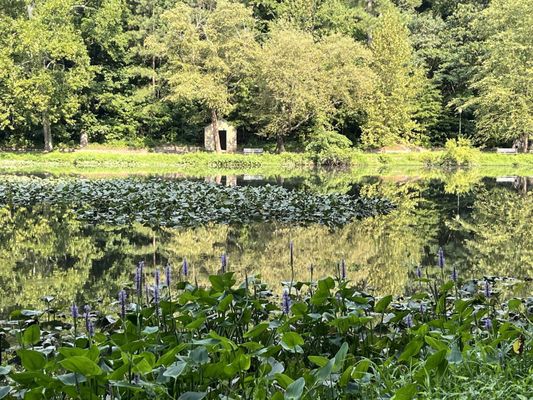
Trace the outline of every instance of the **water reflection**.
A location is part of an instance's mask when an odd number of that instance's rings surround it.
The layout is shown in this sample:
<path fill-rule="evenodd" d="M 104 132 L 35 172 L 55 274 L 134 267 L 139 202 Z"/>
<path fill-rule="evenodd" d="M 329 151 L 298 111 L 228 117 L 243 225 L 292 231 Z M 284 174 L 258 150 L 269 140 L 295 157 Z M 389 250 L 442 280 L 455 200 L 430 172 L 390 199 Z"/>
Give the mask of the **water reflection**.
<path fill-rule="evenodd" d="M 41 297 L 48 295 L 56 296 L 58 305 L 72 300 L 111 303 L 120 287 L 130 286 L 134 264 L 144 259 L 150 267 L 173 264 L 175 276 L 184 255 L 189 260 L 192 273 L 200 283 L 205 282 L 208 274 L 217 273 L 221 253 L 228 252 L 230 269 L 240 276 L 258 274 L 275 288 L 280 288 L 280 282 L 290 279 L 288 243 L 291 238 L 295 242 L 296 279 L 309 279 L 309 265 L 314 265 L 314 277 L 336 274 L 336 262 L 346 259 L 349 278 L 366 290 L 382 293 L 402 293 L 410 290 L 416 265 L 431 268 L 436 264 L 435 255 L 440 245 L 444 247 L 449 270 L 455 265 L 461 277 L 506 276 L 529 280 L 533 275 L 533 235 L 531 231 L 531 217 L 533 213 L 532 180 L 523 178 L 507 181 L 470 176 L 467 171 L 448 180 L 365 177 L 355 182 L 340 178 L 322 185 L 320 176 L 304 181 L 296 180 L 282 182 L 306 190 L 332 190 L 376 196 L 386 196 L 399 206 L 391 214 L 353 222 L 333 231 L 323 226 L 293 227 L 277 223 L 265 223 L 242 226 L 212 225 L 195 228 L 154 230 L 137 224 L 129 227 L 109 226 L 86 226 L 77 221 L 72 214 L 48 208 L 24 209 L 1 208 L 0 216 L 0 314 L 16 307 L 42 307 Z M 240 178 L 220 179 L 221 184 L 259 184 L 257 180 Z M 531 295 L 531 284 L 523 284 L 512 289 L 516 295 Z"/>

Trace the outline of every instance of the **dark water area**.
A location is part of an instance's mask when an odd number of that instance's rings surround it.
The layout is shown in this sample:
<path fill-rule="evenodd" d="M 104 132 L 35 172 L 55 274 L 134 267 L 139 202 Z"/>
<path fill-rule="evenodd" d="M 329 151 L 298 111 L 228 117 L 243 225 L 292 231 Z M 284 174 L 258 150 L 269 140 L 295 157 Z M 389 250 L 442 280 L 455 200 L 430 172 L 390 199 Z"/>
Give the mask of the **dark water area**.
<path fill-rule="evenodd" d="M 52 305 L 61 307 L 73 301 L 111 304 L 120 289 L 131 287 L 135 265 L 143 260 L 150 269 L 160 268 L 169 263 L 177 280 L 184 256 L 189 261 L 192 277 L 200 284 L 207 283 L 208 275 L 218 272 L 221 254 L 227 253 L 230 268 L 241 280 L 246 276 L 259 275 L 275 290 L 281 290 L 281 282 L 290 279 L 288 243 L 294 241 L 296 280 L 310 280 L 310 265 L 313 265 L 313 278 L 336 274 L 339 261 L 346 260 L 348 278 L 362 290 L 377 294 L 409 294 L 420 284 L 414 280 L 417 266 L 426 274 L 449 277 L 454 267 L 462 279 L 495 279 L 501 297 L 533 296 L 533 232 L 531 228 L 533 213 L 533 179 L 520 177 L 483 178 L 470 179 L 467 174 L 453 177 L 425 178 L 394 176 L 309 176 L 289 179 L 254 176 L 209 177 L 200 179 L 224 186 L 252 186 L 277 185 L 292 191 L 306 192 L 311 196 L 336 193 L 358 197 L 386 198 L 395 204 L 395 209 L 387 214 L 355 219 L 336 227 L 316 223 L 294 224 L 276 220 L 245 223 L 212 223 L 191 227 L 146 226 L 141 223 L 89 223 L 64 204 L 26 207 L 4 204 L 0 206 L 0 316 L 16 308 L 45 308 L 43 297 L 53 296 Z M 437 266 L 436 254 L 441 246 L 444 250 L 446 263 L 442 272 Z M 30 179 L 24 176 L 0 176 L 0 183 L 14 179 Z M 52 179 L 35 176 L 31 179 Z"/>

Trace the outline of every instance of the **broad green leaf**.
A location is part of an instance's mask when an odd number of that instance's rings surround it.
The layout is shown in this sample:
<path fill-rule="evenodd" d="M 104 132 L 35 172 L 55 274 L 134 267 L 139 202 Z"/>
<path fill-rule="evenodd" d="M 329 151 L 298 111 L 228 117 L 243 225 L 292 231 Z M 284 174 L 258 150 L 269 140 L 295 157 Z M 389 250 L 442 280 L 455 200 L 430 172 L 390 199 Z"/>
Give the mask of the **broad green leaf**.
<path fill-rule="evenodd" d="M 398 361 L 406 361 L 417 354 L 419 352 L 423 345 L 423 341 L 418 339 L 414 339 L 409 342 L 405 348 L 404 352 L 399 357 Z"/>
<path fill-rule="evenodd" d="M 376 304 L 374 308 L 374 311 L 378 313 L 383 313 L 391 302 L 392 302 L 393 296 L 392 298 L 391 294 L 380 299 Z"/>
<path fill-rule="evenodd" d="M 175 379 L 182 374 L 185 369 L 187 365 L 187 363 L 182 361 L 178 361 L 168 367 L 163 374 L 165 376 Z"/>
<path fill-rule="evenodd" d="M 62 367 L 69 371 L 81 374 L 85 376 L 95 376 L 99 375 L 103 372 L 98 365 L 93 361 L 86 357 L 80 356 L 74 356 L 61 361 L 60 364 Z"/>
<path fill-rule="evenodd" d="M 206 319 L 205 317 L 201 317 L 197 318 L 185 326 L 185 327 L 190 330 L 195 330 L 202 326 L 204 323 Z"/>
<path fill-rule="evenodd" d="M 35 324 L 31 324 L 26 330 L 25 328 L 22 338 L 22 343 L 26 345 L 33 345 L 39 342 L 40 340 L 40 329 L 39 325 Z"/>
<path fill-rule="evenodd" d="M 258 336 L 262 333 L 267 329 L 269 325 L 267 322 L 263 322 L 253 327 L 246 332 L 243 336 L 245 338 L 254 338 Z"/>
<path fill-rule="evenodd" d="M 189 355 L 190 360 L 199 365 L 205 364 L 209 362 L 209 356 L 206 347 L 202 346 L 201 346 L 192 350 Z"/>
<path fill-rule="evenodd" d="M 275 375 L 276 380 L 282 388 L 286 389 L 293 381 L 293 379 L 288 376 L 288 375 L 280 373 L 276 374 Z"/>
<path fill-rule="evenodd" d="M 218 307 L 217 308 L 218 311 L 223 312 L 227 311 L 230 305 L 233 300 L 233 295 L 231 294 L 229 294 L 223 298 L 219 303 Z"/>
<path fill-rule="evenodd" d="M 320 383 L 327 379 L 329 379 L 333 371 L 334 361 L 334 359 L 328 360 L 328 363 L 324 366 L 316 371 L 315 376 L 317 380 L 317 383 Z"/>
<path fill-rule="evenodd" d="M 315 364 L 320 367 L 324 367 L 329 361 L 329 359 L 325 357 L 321 356 L 308 356 L 308 359 Z"/>
<path fill-rule="evenodd" d="M 185 392 L 177 399 L 180 400 L 201 400 L 206 397 L 207 393 L 205 392 Z"/>
<path fill-rule="evenodd" d="M 82 375 L 73 373 L 70 373 L 66 374 L 57 376 L 57 379 L 61 381 L 64 385 L 70 386 L 74 386 L 77 384 L 82 383 L 87 381 L 86 377 Z"/>
<path fill-rule="evenodd" d="M 463 359 L 462 356 L 461 352 L 458 347 L 457 345 L 453 345 L 451 349 L 451 351 L 447 358 L 448 361 L 453 364 L 461 363 Z"/>
<path fill-rule="evenodd" d="M 339 381 L 340 388 L 341 387 L 346 387 L 352 376 L 353 371 L 354 367 L 353 366 L 349 366 L 343 373 L 340 378 Z"/>
<path fill-rule="evenodd" d="M 429 357 L 427 359 L 425 363 L 425 368 L 429 370 L 436 368 L 444 361 L 447 353 L 447 350 L 443 349 L 433 354 Z"/>
<path fill-rule="evenodd" d="M 22 349 L 17 351 L 17 353 L 21 360 L 22 366 L 28 371 L 37 371 L 43 369 L 46 363 L 46 358 L 42 353 L 32 350 L 28 350 Z"/>
<path fill-rule="evenodd" d="M 306 315 L 308 308 L 306 303 L 302 302 L 294 302 L 291 307 L 291 312 L 294 313 L 292 314 L 297 316 L 302 315 Z"/>
<path fill-rule="evenodd" d="M 417 393 L 417 388 L 416 384 L 410 383 L 412 384 L 407 384 L 407 385 L 398 390 L 392 398 L 392 400 L 410 400 L 414 398 Z"/>
<path fill-rule="evenodd" d="M 512 299 L 508 301 L 508 307 L 510 311 L 519 311 L 522 305 L 522 300 L 518 299 Z"/>
<path fill-rule="evenodd" d="M 286 391 L 285 396 L 284 395 L 285 400 L 299 400 L 303 394 L 303 390 L 305 386 L 305 381 L 303 377 L 300 377 L 300 378 L 293 382 L 287 387 Z"/>
<path fill-rule="evenodd" d="M 293 349 L 297 346 L 300 346 L 304 344 L 304 340 L 298 333 L 294 332 L 287 332 L 283 334 L 282 339 L 282 343 L 286 345 L 288 348 Z"/>
<path fill-rule="evenodd" d="M 336 354 L 334 358 L 333 372 L 337 372 L 341 370 L 343 368 L 345 359 L 349 348 L 348 344 L 345 341 L 341 347 Z"/>
<path fill-rule="evenodd" d="M 0 387 L 0 399 L 2 399 L 8 395 L 11 390 L 11 387 L 7 386 L 4 386 Z"/>
<path fill-rule="evenodd" d="M 438 351 L 442 350 L 446 350 L 448 349 L 448 345 L 446 343 L 427 335 L 424 338 L 425 342 L 434 349 Z"/>
<path fill-rule="evenodd" d="M 353 369 L 351 377 L 354 379 L 360 379 L 365 375 L 369 368 L 371 364 L 371 360 L 367 359 L 362 359 L 362 360 L 358 362 L 354 369 Z"/>

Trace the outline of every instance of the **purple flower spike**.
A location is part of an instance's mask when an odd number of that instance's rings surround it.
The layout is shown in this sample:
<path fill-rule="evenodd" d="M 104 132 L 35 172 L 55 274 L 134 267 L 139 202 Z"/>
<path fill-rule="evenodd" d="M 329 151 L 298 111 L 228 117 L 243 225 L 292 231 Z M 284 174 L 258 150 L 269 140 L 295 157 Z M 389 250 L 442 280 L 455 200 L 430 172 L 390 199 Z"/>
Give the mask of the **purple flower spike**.
<path fill-rule="evenodd" d="M 142 294 L 142 286 L 143 270 L 144 262 L 140 261 L 136 269 L 135 276 L 135 284 L 137 295 L 139 298 Z"/>
<path fill-rule="evenodd" d="M 154 273 L 154 282 L 155 280 L 154 288 L 154 295 L 153 299 L 156 306 L 156 312 L 157 314 L 159 310 L 160 296 L 160 291 L 159 293 L 160 287 L 160 277 L 159 270 L 156 269 Z"/>
<path fill-rule="evenodd" d="M 419 280 L 422 276 L 422 271 L 420 267 L 418 266 L 417 265 L 416 274 L 416 275 Z"/>
<path fill-rule="evenodd" d="M 169 289 L 171 285 L 171 268 L 170 264 L 167 264 L 165 268 L 165 277 L 166 285 Z"/>
<path fill-rule="evenodd" d="M 154 273 L 154 276 L 155 286 L 159 287 L 160 285 L 160 273 L 158 269 L 156 269 Z"/>
<path fill-rule="evenodd" d="M 438 253 L 438 265 L 440 268 L 444 268 L 445 264 L 445 260 L 443 248 L 441 247 L 440 246 Z"/>
<path fill-rule="evenodd" d="M 77 319 L 79 316 L 79 312 L 78 308 L 76 304 L 72 304 L 71 309 L 71 314 L 73 319 Z"/>
<path fill-rule="evenodd" d="M 183 259 L 182 268 L 182 272 L 184 276 L 188 276 L 188 262 L 185 256 Z"/>
<path fill-rule="evenodd" d="M 344 257 L 341 261 L 341 279 L 344 280 L 346 279 L 346 265 Z"/>
<path fill-rule="evenodd" d="M 406 325 L 408 328 L 412 328 L 414 326 L 413 319 L 411 314 L 408 314 L 404 319 L 404 321 Z"/>
<path fill-rule="evenodd" d="M 127 295 L 125 291 L 124 290 L 120 290 L 118 294 L 118 298 L 120 305 L 121 309 L 120 311 L 120 315 L 122 319 L 125 319 L 126 313 L 126 303 Z"/>
<path fill-rule="evenodd" d="M 221 269 L 222 273 L 226 273 L 227 267 L 227 256 L 224 252 L 221 256 Z"/>
<path fill-rule="evenodd" d="M 453 270 L 451 276 L 452 281 L 457 282 L 458 278 L 458 274 L 455 267 L 453 267 Z"/>
<path fill-rule="evenodd" d="M 490 285 L 487 279 L 485 282 L 484 289 L 484 293 L 485 297 L 489 298 L 491 295 L 491 290 Z"/>
<path fill-rule="evenodd" d="M 92 322 L 90 320 L 88 323 L 87 329 L 88 335 L 89 337 L 93 337 L 94 335 L 94 326 Z"/>
<path fill-rule="evenodd" d="M 288 290 L 286 289 L 284 289 L 282 297 L 282 309 L 283 313 L 287 315 L 289 314 L 291 305 L 291 301 Z"/>
<path fill-rule="evenodd" d="M 489 318 L 485 318 L 483 323 L 483 327 L 487 330 L 491 330 L 493 325 L 492 324 L 492 320 Z"/>

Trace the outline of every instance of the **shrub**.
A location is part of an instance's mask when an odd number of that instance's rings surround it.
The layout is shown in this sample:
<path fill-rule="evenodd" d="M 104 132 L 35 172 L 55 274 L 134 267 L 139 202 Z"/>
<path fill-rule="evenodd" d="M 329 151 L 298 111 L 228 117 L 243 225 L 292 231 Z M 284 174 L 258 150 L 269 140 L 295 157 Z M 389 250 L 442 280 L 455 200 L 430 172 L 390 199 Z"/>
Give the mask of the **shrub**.
<path fill-rule="evenodd" d="M 348 138 L 334 131 L 322 130 L 312 136 L 310 143 L 306 147 L 306 152 L 308 152 L 315 165 L 328 166 L 346 166 L 350 164 L 351 157 L 350 150 L 352 143 Z"/>
<path fill-rule="evenodd" d="M 439 161 L 441 165 L 456 166 L 468 166 L 479 160 L 480 152 L 479 150 L 473 147 L 471 141 L 465 138 L 460 138 L 456 139 L 449 139 L 445 145 L 445 151 Z"/>

